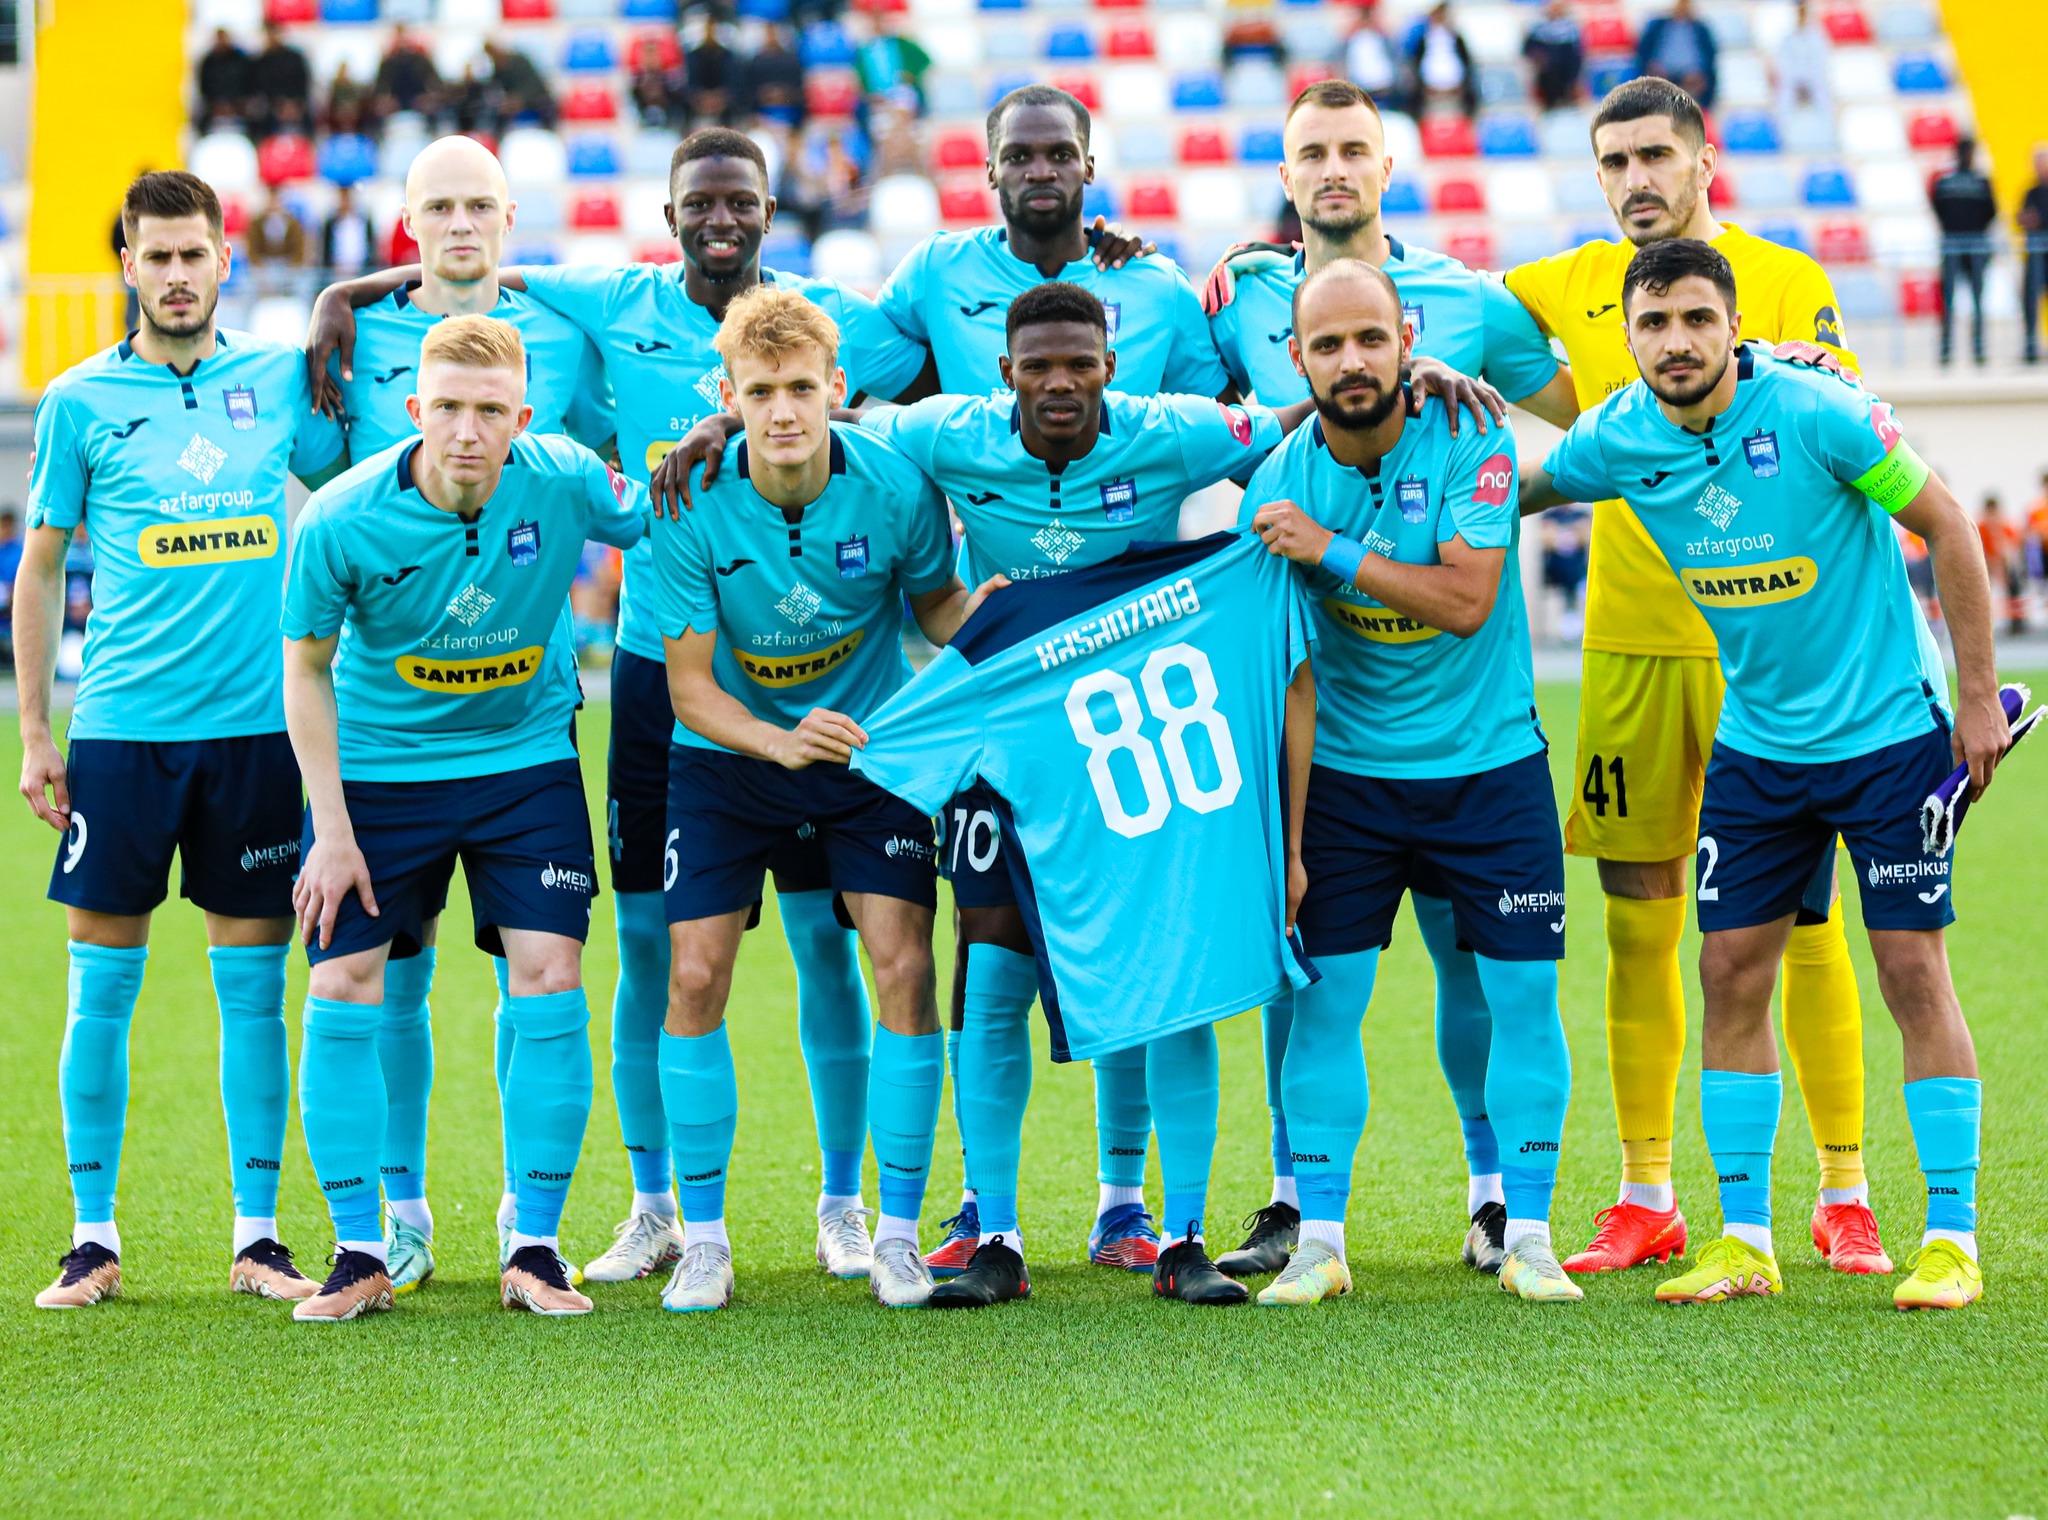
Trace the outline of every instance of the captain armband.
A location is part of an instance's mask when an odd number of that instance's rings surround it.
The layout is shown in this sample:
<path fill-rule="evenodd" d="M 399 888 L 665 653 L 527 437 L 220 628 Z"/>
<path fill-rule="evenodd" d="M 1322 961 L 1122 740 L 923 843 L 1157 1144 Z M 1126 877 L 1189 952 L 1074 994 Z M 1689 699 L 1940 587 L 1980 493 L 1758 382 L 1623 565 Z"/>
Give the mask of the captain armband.
<path fill-rule="evenodd" d="M 1905 440 L 1900 440 L 1879 463 L 1852 482 L 1853 487 L 1887 512 L 1895 514 L 1913 501 L 1931 474 L 1930 468 Z"/>

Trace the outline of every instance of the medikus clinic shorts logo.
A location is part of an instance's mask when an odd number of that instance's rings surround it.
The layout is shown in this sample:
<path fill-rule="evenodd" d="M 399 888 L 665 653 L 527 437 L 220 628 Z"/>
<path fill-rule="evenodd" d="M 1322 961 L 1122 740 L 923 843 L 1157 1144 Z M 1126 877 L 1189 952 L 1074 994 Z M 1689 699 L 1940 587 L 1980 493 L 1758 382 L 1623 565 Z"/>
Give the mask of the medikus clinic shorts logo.
<path fill-rule="evenodd" d="M 588 894 L 594 889 L 593 878 L 590 874 L 548 862 L 539 875 L 543 888 L 568 890 Z"/>
<path fill-rule="evenodd" d="M 271 867 L 295 863 L 299 859 L 301 848 L 300 840 L 292 840 L 282 843 L 264 846 L 245 846 L 240 858 L 241 867 L 246 873 Z"/>

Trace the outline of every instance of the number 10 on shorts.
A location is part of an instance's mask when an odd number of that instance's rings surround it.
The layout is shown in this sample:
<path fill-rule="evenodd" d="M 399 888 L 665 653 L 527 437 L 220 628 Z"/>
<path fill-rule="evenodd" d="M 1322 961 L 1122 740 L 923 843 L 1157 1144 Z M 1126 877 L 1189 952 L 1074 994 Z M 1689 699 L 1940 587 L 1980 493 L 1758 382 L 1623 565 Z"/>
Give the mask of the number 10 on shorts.
<path fill-rule="evenodd" d="M 1144 663 L 1137 688 L 1126 675 L 1108 668 L 1083 675 L 1072 683 L 1063 704 L 1075 737 L 1087 750 L 1087 770 L 1107 827 L 1122 837 L 1135 838 L 1163 828 L 1174 800 L 1202 815 L 1227 807 L 1238 797 L 1242 777 L 1227 719 L 1214 707 L 1219 693 L 1209 658 L 1197 647 L 1180 642 L 1155 651 Z M 1205 733 L 1216 773 L 1212 786 L 1203 786 L 1187 748 L 1188 730 L 1198 727 Z M 1143 808 L 1135 814 L 1126 808 L 1113 759 L 1120 753 L 1130 756 L 1125 773 L 1134 772 L 1143 795 Z M 1140 731 L 1145 717 L 1139 701 L 1138 687 L 1144 692 L 1144 708 L 1164 727 L 1156 745 Z M 1194 699 L 1183 705 L 1168 687 L 1169 672 L 1181 671 Z M 1107 697 L 1114 708 L 1115 726 L 1105 731 L 1097 722 L 1099 697 Z M 1165 776 L 1173 778 L 1170 797 Z"/>

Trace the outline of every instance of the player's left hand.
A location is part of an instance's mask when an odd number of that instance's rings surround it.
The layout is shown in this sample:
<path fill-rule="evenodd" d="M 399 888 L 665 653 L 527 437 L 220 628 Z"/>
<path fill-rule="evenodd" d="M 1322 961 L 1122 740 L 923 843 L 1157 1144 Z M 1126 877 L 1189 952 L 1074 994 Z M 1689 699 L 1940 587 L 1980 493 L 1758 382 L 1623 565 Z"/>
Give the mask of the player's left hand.
<path fill-rule="evenodd" d="M 1287 867 L 1286 929 L 1292 931 L 1296 926 L 1298 908 L 1305 895 L 1308 885 L 1307 871 L 1298 852 L 1290 852 Z"/>
<path fill-rule="evenodd" d="M 984 602 L 995 591 L 1008 586 L 1012 583 L 1006 575 L 999 573 L 992 576 L 976 587 L 966 600 L 961 617 L 962 623 L 974 616 Z"/>
<path fill-rule="evenodd" d="M 1497 390 L 1483 380 L 1462 374 L 1436 359 L 1416 355 L 1410 364 L 1411 415 L 1419 414 L 1420 404 L 1426 396 L 1437 395 L 1445 405 L 1451 436 L 1457 437 L 1461 411 L 1470 413 L 1482 435 L 1489 433 L 1494 422 L 1506 423 L 1507 403 Z"/>
<path fill-rule="evenodd" d="M 1956 764 L 1969 766 L 1973 798 L 1980 797 L 1987 790 L 1998 762 L 2010 745 L 2011 726 L 1997 693 L 1993 692 L 1979 699 L 1960 698 L 1957 705 L 1955 726 L 1951 736 L 1952 752 Z"/>
<path fill-rule="evenodd" d="M 1152 254 L 1157 251 L 1157 243 L 1147 242 L 1098 215 L 1087 228 L 1086 234 L 1097 267 L 1106 270 L 1121 269 L 1134 257 Z"/>
<path fill-rule="evenodd" d="M 1262 505 L 1254 515 L 1253 526 L 1270 552 L 1304 565 L 1318 565 L 1335 535 L 1311 518 L 1291 500 L 1282 500 Z"/>
<path fill-rule="evenodd" d="M 306 855 L 293 886 L 293 901 L 301 942 L 308 941 L 317 928 L 319 948 L 328 948 L 340 908 L 350 890 L 356 892 L 366 913 L 373 917 L 380 916 L 366 859 L 352 837 L 344 840 L 317 839 Z"/>
<path fill-rule="evenodd" d="M 1844 364 L 1838 352 L 1824 345 L 1800 340 L 1786 340 L 1773 345 L 1773 355 L 1780 360 L 1816 368 L 1839 376 L 1852 382 L 1861 380 L 1856 370 Z"/>
<path fill-rule="evenodd" d="M 650 476 L 649 492 L 656 517 L 665 513 L 672 520 L 679 520 L 680 510 L 693 510 L 689 475 L 696 465 L 703 464 L 702 486 L 709 488 L 717 478 L 728 441 L 738 429 L 738 419 L 718 411 L 699 421 L 662 460 Z"/>

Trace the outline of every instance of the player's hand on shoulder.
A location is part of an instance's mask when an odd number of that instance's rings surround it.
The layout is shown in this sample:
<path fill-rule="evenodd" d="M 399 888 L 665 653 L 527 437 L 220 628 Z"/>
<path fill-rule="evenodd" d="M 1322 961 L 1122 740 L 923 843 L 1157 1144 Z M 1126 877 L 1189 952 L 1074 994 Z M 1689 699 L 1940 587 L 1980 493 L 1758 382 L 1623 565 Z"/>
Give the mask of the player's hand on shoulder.
<path fill-rule="evenodd" d="M 1270 552 L 1305 565 L 1319 564 L 1334 535 L 1311 518 L 1294 501 L 1283 499 L 1260 506 L 1254 516 L 1252 525 Z"/>
<path fill-rule="evenodd" d="M 1981 796 L 1990 784 L 1996 767 L 2011 743 L 2011 727 L 1997 692 L 1973 699 L 1966 696 L 1959 699 L 1952 739 L 1952 751 L 1956 764 L 1969 766 L 1973 796 Z"/>
<path fill-rule="evenodd" d="M 20 792 L 37 816 L 60 833 L 70 828 L 70 802 L 66 767 L 62 754 L 48 735 L 40 735 L 25 742 L 20 784 Z"/>
<path fill-rule="evenodd" d="M 1097 267 L 1106 270 L 1121 269 L 1133 258 L 1157 252 L 1157 244 L 1149 242 L 1098 215 L 1088 227 L 1087 236 Z"/>
<path fill-rule="evenodd" d="M 1494 387 L 1479 378 L 1466 375 L 1433 358 L 1417 356 L 1411 360 L 1410 387 L 1412 400 L 1411 415 L 1419 415 L 1424 398 L 1433 395 L 1441 399 L 1445 407 L 1452 436 L 1458 436 L 1462 411 L 1470 414 L 1481 435 L 1488 434 L 1494 422 L 1506 422 L 1507 402 Z"/>
<path fill-rule="evenodd" d="M 374 918 L 379 915 L 369 871 L 361 851 L 352 836 L 346 839 L 318 838 L 306 854 L 293 887 L 293 904 L 301 940 L 309 940 L 317 929 L 319 947 L 328 947 L 340 907 L 350 891 L 356 891 L 366 912 Z"/>
<path fill-rule="evenodd" d="M 1205 315 L 1214 316 L 1234 301 L 1236 280 L 1267 270 L 1289 267 L 1293 264 L 1293 245 L 1252 241 L 1236 244 L 1225 250 L 1209 274 L 1200 293 L 1200 301 Z"/>
<path fill-rule="evenodd" d="M 351 380 L 356 329 L 352 304 L 339 286 L 329 286 L 313 304 L 305 353 L 312 402 L 316 410 L 327 414 L 338 423 L 345 421 L 345 406 L 340 388 L 328 370 L 329 356 L 338 354 L 341 378 Z"/>
<path fill-rule="evenodd" d="M 679 520 L 680 510 L 694 510 L 689 476 L 696 465 L 703 464 L 702 487 L 709 488 L 718 476 L 729 439 L 741 428 L 738 419 L 725 412 L 716 412 L 698 422 L 662 460 L 650 476 L 649 493 L 657 517 L 665 513 L 671 520 Z"/>
<path fill-rule="evenodd" d="M 865 746 L 868 737 L 861 727 L 845 715 L 823 708 L 814 708 L 790 731 L 771 758 L 786 768 L 798 770 L 820 762 L 847 764 L 853 750 Z"/>
<path fill-rule="evenodd" d="M 1838 352 L 1824 345 L 1808 341 L 1795 339 L 1780 342 L 1772 346 L 1773 356 L 1780 360 L 1822 370 L 1852 382 L 1860 382 L 1860 376 L 1856 370 L 1844 364 Z"/>

